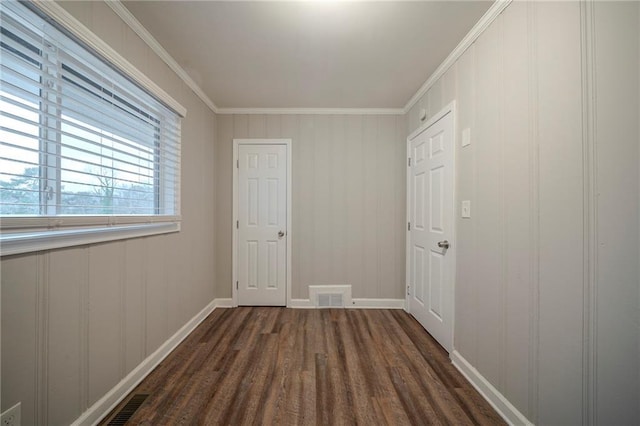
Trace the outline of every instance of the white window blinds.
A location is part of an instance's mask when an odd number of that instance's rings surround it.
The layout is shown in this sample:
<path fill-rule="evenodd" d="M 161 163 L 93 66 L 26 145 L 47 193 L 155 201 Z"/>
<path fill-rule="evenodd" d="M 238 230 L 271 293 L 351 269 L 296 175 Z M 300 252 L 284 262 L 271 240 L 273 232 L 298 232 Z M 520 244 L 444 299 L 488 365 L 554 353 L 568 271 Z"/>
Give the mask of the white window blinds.
<path fill-rule="evenodd" d="M 162 215 L 179 216 L 180 136 L 180 118 L 177 114 L 82 45 L 28 8 L 16 2 L 2 2 L 0 46 L 0 212 L 1 216 L 114 215 Z"/>

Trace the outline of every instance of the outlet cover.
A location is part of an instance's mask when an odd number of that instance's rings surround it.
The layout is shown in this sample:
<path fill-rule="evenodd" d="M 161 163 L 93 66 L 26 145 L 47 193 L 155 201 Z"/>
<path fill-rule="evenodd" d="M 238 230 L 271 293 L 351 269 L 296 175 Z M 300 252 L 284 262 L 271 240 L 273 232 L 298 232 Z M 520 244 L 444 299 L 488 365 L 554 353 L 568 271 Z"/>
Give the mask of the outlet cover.
<path fill-rule="evenodd" d="M 470 218 L 471 216 L 471 207 L 470 200 L 463 200 L 462 203 L 461 214 L 462 218 Z"/>
<path fill-rule="evenodd" d="M 10 408 L 0 415 L 0 426 L 20 426 L 21 422 L 21 404 L 19 401 L 17 404 Z"/>
<path fill-rule="evenodd" d="M 465 147 L 471 144 L 470 128 L 464 128 L 462 132 L 462 139 L 461 143 L 462 147 Z"/>

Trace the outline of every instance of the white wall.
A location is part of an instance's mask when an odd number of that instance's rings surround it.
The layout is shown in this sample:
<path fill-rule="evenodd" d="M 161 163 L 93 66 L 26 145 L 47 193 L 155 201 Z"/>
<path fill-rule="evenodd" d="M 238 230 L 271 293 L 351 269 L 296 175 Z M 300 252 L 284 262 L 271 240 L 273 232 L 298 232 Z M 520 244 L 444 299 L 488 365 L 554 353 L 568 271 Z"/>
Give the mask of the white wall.
<path fill-rule="evenodd" d="M 293 201 L 292 299 L 308 299 L 308 285 L 351 284 L 354 298 L 385 298 L 402 299 L 404 284 L 405 168 L 404 130 L 406 126 L 403 116 L 319 115 L 219 115 L 216 144 L 217 218 L 217 297 L 231 297 L 232 193 L 232 151 L 234 138 L 291 138 L 293 155 Z"/>
<path fill-rule="evenodd" d="M 182 231 L 177 234 L 137 239 L 2 258 L 1 264 L 2 318 L 2 411 L 22 401 L 22 425 L 46 424 L 55 425 L 69 424 L 187 322 L 214 298 L 214 239 L 215 198 L 214 172 L 210 162 L 214 160 L 215 116 L 167 66 L 103 2 L 62 2 L 64 7 L 189 110 L 182 126 Z"/>
<path fill-rule="evenodd" d="M 579 424 L 590 419 L 600 424 L 635 424 L 640 420 L 639 339 L 640 322 L 638 256 L 639 187 L 638 182 L 638 3 L 594 3 L 564 2 L 513 2 L 408 113 L 408 134 L 420 125 L 418 114 L 424 107 L 430 116 L 455 98 L 458 103 L 458 135 L 466 127 L 471 128 L 472 146 L 457 149 L 457 201 L 472 200 L 472 219 L 457 219 L 457 260 L 455 349 L 522 413 L 538 424 Z"/>

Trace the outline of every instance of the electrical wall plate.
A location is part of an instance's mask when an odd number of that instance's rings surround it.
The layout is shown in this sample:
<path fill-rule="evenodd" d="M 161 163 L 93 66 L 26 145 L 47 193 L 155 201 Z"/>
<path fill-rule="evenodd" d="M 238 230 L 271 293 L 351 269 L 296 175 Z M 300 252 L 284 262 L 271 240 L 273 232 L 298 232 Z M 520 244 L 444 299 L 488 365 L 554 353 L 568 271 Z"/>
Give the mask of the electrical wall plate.
<path fill-rule="evenodd" d="M 20 426 L 21 422 L 21 403 L 19 402 L 12 407 L 6 410 L 4 413 L 0 414 L 0 426 Z"/>
<path fill-rule="evenodd" d="M 471 216 L 471 207 L 470 200 L 463 200 L 462 203 L 461 214 L 462 218 L 470 218 Z"/>
<path fill-rule="evenodd" d="M 462 130 L 462 137 L 461 146 L 464 147 L 465 147 L 471 144 L 470 128 L 466 128 Z"/>

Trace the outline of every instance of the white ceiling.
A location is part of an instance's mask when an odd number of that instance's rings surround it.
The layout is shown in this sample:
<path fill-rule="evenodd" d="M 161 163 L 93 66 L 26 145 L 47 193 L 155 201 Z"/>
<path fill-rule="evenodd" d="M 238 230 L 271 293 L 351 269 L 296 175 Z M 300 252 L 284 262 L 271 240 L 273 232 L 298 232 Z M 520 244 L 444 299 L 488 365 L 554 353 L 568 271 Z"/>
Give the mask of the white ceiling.
<path fill-rule="evenodd" d="M 492 1 L 468 1 L 385 2 L 353 1 L 255 1 L 123 1 L 129 10 L 199 85 L 210 99 L 220 108 L 402 108 L 488 9 Z"/>

